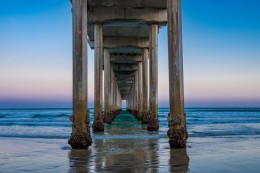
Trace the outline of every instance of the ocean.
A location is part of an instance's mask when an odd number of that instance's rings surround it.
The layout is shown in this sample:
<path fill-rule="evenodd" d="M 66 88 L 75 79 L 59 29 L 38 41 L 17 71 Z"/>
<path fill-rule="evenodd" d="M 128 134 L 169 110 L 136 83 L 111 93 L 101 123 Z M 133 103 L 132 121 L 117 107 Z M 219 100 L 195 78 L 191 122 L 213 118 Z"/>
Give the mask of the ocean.
<path fill-rule="evenodd" d="M 168 129 L 167 119 L 169 108 L 159 108 L 159 122 L 160 128 L 158 132 L 148 132 L 145 125 L 135 119 L 134 116 L 123 110 L 111 125 L 105 125 L 105 131 L 102 133 L 92 133 L 93 145 L 87 150 L 71 150 L 67 142 L 68 137 L 70 136 L 72 123 L 68 120 L 72 112 L 72 109 L 0 109 L 0 172 L 101 172 L 260 172 L 260 108 L 189 108 L 185 109 L 186 113 L 187 128 L 189 135 L 187 149 L 179 150 L 170 150 L 168 143 L 167 131 Z M 93 109 L 90 109 L 91 125 L 93 121 Z"/>

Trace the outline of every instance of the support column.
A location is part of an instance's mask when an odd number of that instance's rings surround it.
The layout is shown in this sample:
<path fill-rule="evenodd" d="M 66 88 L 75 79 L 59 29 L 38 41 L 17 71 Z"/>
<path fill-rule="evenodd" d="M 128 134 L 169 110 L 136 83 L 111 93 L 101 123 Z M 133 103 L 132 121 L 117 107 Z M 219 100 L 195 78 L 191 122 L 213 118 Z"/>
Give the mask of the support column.
<path fill-rule="evenodd" d="M 121 107 L 120 104 L 121 106 L 120 102 L 121 98 L 119 87 L 117 85 L 118 97 L 118 115 L 121 111 Z"/>
<path fill-rule="evenodd" d="M 128 112 L 131 113 L 132 109 L 132 105 L 133 91 L 133 84 L 132 84 L 128 95 L 129 99 L 129 107 Z"/>
<path fill-rule="evenodd" d="M 141 120 L 143 115 L 143 91 L 142 82 L 143 84 L 142 79 L 142 63 L 144 62 L 138 62 L 138 92 L 139 90 L 138 95 L 138 120 Z"/>
<path fill-rule="evenodd" d="M 111 78 L 110 85 L 110 105 L 112 117 L 113 117 L 114 109 L 114 102 L 113 97 L 114 99 L 114 94 L 113 90 L 114 86 L 113 71 L 112 68 L 113 70 L 113 64 L 111 64 L 110 73 L 110 80 Z"/>
<path fill-rule="evenodd" d="M 110 93 L 111 80 L 110 78 L 111 74 L 110 57 L 110 53 L 108 49 L 104 49 L 104 89 L 105 94 L 104 92 L 105 100 L 104 98 L 105 105 L 104 118 L 104 122 L 109 123 L 109 124 L 112 123 L 111 106 L 110 101 L 110 97 L 111 91 Z"/>
<path fill-rule="evenodd" d="M 111 101 L 112 101 L 111 105 L 112 109 L 112 114 L 111 112 L 112 116 L 112 122 L 115 118 L 116 114 L 116 80 L 115 75 L 113 70 L 112 70 L 113 68 L 111 67 L 111 85 L 112 83 L 111 90 Z"/>
<path fill-rule="evenodd" d="M 147 128 L 150 131 L 156 131 L 159 129 L 158 116 L 158 25 L 154 24 L 151 24 L 150 33 L 150 70 L 150 107 L 149 120 Z"/>
<path fill-rule="evenodd" d="M 142 68 L 142 72 L 143 80 L 142 78 L 143 84 L 143 110 L 142 123 L 147 124 L 148 122 L 149 113 L 148 110 L 148 55 L 149 57 L 148 53 L 148 49 L 144 49 L 143 58 Z"/>
<path fill-rule="evenodd" d="M 94 97 L 94 107 L 95 105 L 94 112 L 94 117 L 93 130 L 96 131 L 104 131 L 103 121 L 102 108 L 102 95 L 103 89 L 102 85 L 103 81 L 102 82 L 103 74 L 102 76 L 103 56 L 103 39 L 102 24 L 95 24 L 94 27 L 94 31 L 95 51 L 95 74 Z"/>
<path fill-rule="evenodd" d="M 170 112 L 168 116 L 168 122 L 169 128 L 168 133 L 169 141 L 171 148 L 183 148 L 186 146 L 186 142 L 188 135 L 186 129 L 186 116 L 184 110 L 184 99 L 183 76 L 183 64 L 182 41 L 182 23 L 181 4 L 181 0 L 168 0 L 167 3 L 168 8 L 167 12 L 168 16 L 168 50 L 169 58 L 168 56 L 169 72 L 169 88 Z"/>
<path fill-rule="evenodd" d="M 122 106 L 122 97 L 120 93 L 120 108 L 122 112 L 123 107 Z"/>
<path fill-rule="evenodd" d="M 133 84 L 132 84 L 128 94 L 128 98 L 127 103 L 128 103 L 128 107 L 127 111 L 130 113 L 131 113 L 132 107 L 132 92 Z"/>
<path fill-rule="evenodd" d="M 138 84 L 139 86 L 138 82 L 139 84 L 138 77 L 138 69 L 135 73 L 135 109 L 134 114 L 138 120 L 139 103 L 139 91 L 138 88 L 139 90 Z"/>
<path fill-rule="evenodd" d="M 90 133 L 89 125 L 90 121 L 88 109 L 88 69 L 87 46 L 87 0 L 73 0 L 72 3 L 73 25 L 73 112 L 72 119 L 73 123 L 72 128 L 72 132 L 68 142 L 72 148 L 78 148 L 87 149 L 91 145 L 92 141 Z"/>
<path fill-rule="evenodd" d="M 113 76 L 113 85 L 114 83 L 113 88 L 113 100 L 114 112 L 114 116 L 115 118 L 117 108 L 116 103 L 117 92 L 116 89 L 116 80 L 114 74 Z"/>
<path fill-rule="evenodd" d="M 117 99 L 118 95 L 117 88 L 116 80 L 115 79 L 115 84 L 116 84 L 114 89 L 115 93 L 114 97 L 115 105 L 115 109 L 117 113 Z"/>
<path fill-rule="evenodd" d="M 134 79 L 134 83 L 132 84 L 131 91 L 131 97 L 130 95 L 131 99 L 131 112 L 129 113 L 133 114 L 135 107 L 134 108 L 135 104 L 134 106 L 135 92 L 135 77 Z"/>

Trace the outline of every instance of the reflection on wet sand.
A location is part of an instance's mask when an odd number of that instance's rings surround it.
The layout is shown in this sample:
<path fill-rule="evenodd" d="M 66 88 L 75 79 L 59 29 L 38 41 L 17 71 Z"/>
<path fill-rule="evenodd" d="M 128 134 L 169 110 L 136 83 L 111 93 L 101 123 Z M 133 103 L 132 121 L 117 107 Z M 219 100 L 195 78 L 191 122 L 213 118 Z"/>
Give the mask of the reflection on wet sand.
<path fill-rule="evenodd" d="M 150 150 L 150 146 L 151 140 L 147 139 L 124 139 L 126 140 L 118 139 L 112 139 L 108 140 L 96 140 L 95 143 L 95 147 L 94 147 L 96 151 L 95 156 L 95 171 L 118 172 L 147 172 L 147 170 L 152 169 L 152 165 L 154 167 L 158 166 L 158 151 L 157 147 L 158 143 L 157 140 L 152 142 L 154 149 Z"/>
<path fill-rule="evenodd" d="M 81 150 L 73 150 L 69 153 L 70 165 L 69 172 L 109 172 L 118 173 L 116 172 L 125 173 L 140 173 L 147 172 L 151 173 L 168 172 L 188 172 L 189 160 L 186 150 L 169 150 L 168 138 L 159 138 L 157 133 L 149 133 L 146 129 L 148 128 L 139 122 L 131 115 L 126 112 L 122 112 L 111 125 L 106 126 L 104 134 L 96 133 L 95 136 L 100 136 L 94 140 L 92 146 L 87 151 Z"/>
<path fill-rule="evenodd" d="M 178 150 L 170 150 L 166 148 L 159 148 L 159 139 L 107 139 L 103 140 L 95 140 L 92 146 L 89 150 L 72 150 L 69 152 L 70 166 L 69 173 L 78 172 L 124 172 L 128 173 L 151 172 L 151 173 L 164 172 L 163 170 L 167 170 L 167 172 L 188 172 L 189 162 L 189 158 L 187 154 L 186 149 Z M 166 157 L 170 164 L 163 163 Z"/>
<path fill-rule="evenodd" d="M 89 161 L 91 154 L 91 150 L 77 150 L 73 149 L 70 151 L 69 152 L 70 168 L 68 172 L 71 173 L 76 173 L 83 172 L 87 173 L 90 172 L 89 166 L 90 168 Z"/>
<path fill-rule="evenodd" d="M 187 173 L 189 170 L 189 157 L 187 153 L 186 148 L 184 149 L 171 149 L 170 151 L 169 168 L 169 172 L 178 173 Z"/>

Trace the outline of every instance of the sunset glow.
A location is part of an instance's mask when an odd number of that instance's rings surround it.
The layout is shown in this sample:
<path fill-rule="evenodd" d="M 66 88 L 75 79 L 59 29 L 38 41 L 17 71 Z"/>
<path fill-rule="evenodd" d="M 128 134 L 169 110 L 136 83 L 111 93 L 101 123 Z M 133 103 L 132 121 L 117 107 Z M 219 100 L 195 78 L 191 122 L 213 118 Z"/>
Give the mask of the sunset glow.
<path fill-rule="evenodd" d="M 213 1 L 203 0 L 199 3 L 187 0 L 183 0 L 183 37 L 185 102 L 187 107 L 202 106 L 248 106 L 255 107 L 260 106 L 260 67 L 260 26 L 259 1 L 253 0 L 246 1 L 238 0 L 234 3 L 223 1 Z M 0 91 L 0 107 L 20 107 L 27 103 L 37 102 L 36 106 L 54 107 L 52 106 L 71 107 L 72 93 L 72 31 L 71 6 L 69 0 L 51 0 L 31 1 L 27 3 L 17 0 L 15 1 L 2 1 L 0 8 Z M 168 106 L 168 80 L 167 27 L 162 27 L 159 34 L 159 106 Z M 89 49 L 89 107 L 93 106 L 94 76 L 94 58 L 93 51 Z M 242 12 L 240 6 L 244 7 Z M 221 14 L 218 9 L 222 9 Z M 232 12 L 228 9 L 232 8 Z"/>

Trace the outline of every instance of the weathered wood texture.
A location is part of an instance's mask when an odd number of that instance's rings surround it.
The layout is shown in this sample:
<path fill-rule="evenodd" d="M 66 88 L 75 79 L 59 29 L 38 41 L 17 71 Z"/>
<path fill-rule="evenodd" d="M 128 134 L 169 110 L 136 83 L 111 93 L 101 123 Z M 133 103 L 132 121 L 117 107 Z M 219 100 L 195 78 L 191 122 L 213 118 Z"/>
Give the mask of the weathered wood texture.
<path fill-rule="evenodd" d="M 168 50 L 169 58 L 168 62 L 169 68 L 169 93 L 170 107 L 170 111 L 168 119 L 169 123 L 169 127 L 168 135 L 170 139 L 169 142 L 171 147 L 176 148 L 180 148 L 185 147 L 186 143 L 187 136 L 186 127 L 186 119 L 184 109 L 184 99 L 183 76 L 183 65 L 182 32 L 182 23 L 181 4 L 181 0 L 168 0 Z"/>
<path fill-rule="evenodd" d="M 150 115 L 148 125 L 148 130 L 154 131 L 159 129 L 158 116 L 158 25 L 154 24 L 151 25 L 150 34 L 150 59 L 149 63 L 150 67 L 149 69 L 150 73 L 150 98 Z"/>
<path fill-rule="evenodd" d="M 149 57 L 148 52 L 149 54 L 148 49 L 144 49 L 143 58 L 142 68 L 142 72 L 143 80 L 142 78 L 143 84 L 143 91 L 142 89 L 143 93 L 143 110 L 142 123 L 148 123 L 148 115 L 149 117 L 148 112 L 149 114 L 148 105 L 148 55 Z"/>
<path fill-rule="evenodd" d="M 95 30 L 94 28 L 95 34 L 95 53 L 94 51 L 95 57 L 95 69 L 94 74 L 95 72 L 95 77 L 94 82 L 95 80 L 94 87 L 94 117 L 93 130 L 96 131 L 103 131 L 104 129 L 103 123 L 102 106 L 103 86 L 102 88 L 103 80 L 103 75 L 102 71 L 103 67 L 103 39 L 102 28 L 102 24 L 95 24 Z"/>
<path fill-rule="evenodd" d="M 72 122 L 73 120 L 72 132 L 69 140 L 69 144 L 74 148 L 87 148 L 92 142 L 90 134 L 89 125 L 88 98 L 88 70 L 87 65 L 88 67 L 87 48 L 87 0 L 74 0 L 72 4 L 73 26 L 73 109 Z"/>
<path fill-rule="evenodd" d="M 114 73 L 112 69 L 113 69 L 113 64 L 111 64 L 110 69 L 110 81 L 111 79 L 110 84 L 110 99 L 111 111 L 114 111 L 114 106 L 113 108 L 114 102 L 114 76 L 115 78 Z"/>
<path fill-rule="evenodd" d="M 92 23 L 99 23 L 115 21 L 140 21 L 148 23 L 164 23 L 167 19 L 167 14 L 166 10 L 162 9 L 150 8 L 145 8 L 141 9 L 135 8 L 127 8 L 107 7 L 95 7 L 90 9 L 88 14 L 89 16 L 89 22 Z M 110 12 L 108 14 L 107 10 L 108 11 Z"/>
<path fill-rule="evenodd" d="M 142 57 L 141 55 L 137 55 L 129 54 L 130 55 L 124 54 L 112 54 L 111 57 L 111 62 L 118 63 L 116 64 L 123 63 L 131 65 L 131 63 L 133 64 L 137 64 L 135 63 L 138 62 L 142 61 Z"/>
<path fill-rule="evenodd" d="M 138 78 L 139 74 L 138 76 L 138 71 L 136 71 L 135 74 L 135 84 L 134 82 L 135 86 L 135 110 L 138 111 L 139 107 L 139 91 L 140 93 L 139 88 L 139 82 Z"/>
<path fill-rule="evenodd" d="M 149 40 L 147 38 L 143 38 L 125 37 L 104 37 L 104 48 L 111 49 L 121 47 L 131 47 L 144 48 L 148 48 L 149 46 Z M 89 43 L 91 48 L 94 48 L 94 41 L 90 41 Z"/>
<path fill-rule="evenodd" d="M 139 90 L 138 95 L 138 119 L 140 119 L 140 121 L 143 115 L 143 89 L 142 85 L 143 85 L 142 75 L 143 71 L 142 70 L 142 62 L 138 62 L 138 92 Z"/>
<path fill-rule="evenodd" d="M 110 99 L 111 95 L 110 91 L 111 81 L 111 66 L 110 57 L 110 53 L 108 49 L 104 49 L 104 93 L 105 91 L 104 96 L 105 97 L 104 100 L 105 107 L 104 116 L 104 122 L 109 123 L 113 122 L 112 121 L 111 108 Z"/>
<path fill-rule="evenodd" d="M 122 0 L 90 0 L 88 1 L 91 6 L 95 7 L 99 6 L 98 7 L 120 7 L 137 8 L 157 8 L 166 9 L 167 5 L 167 1 L 165 0 Z"/>

